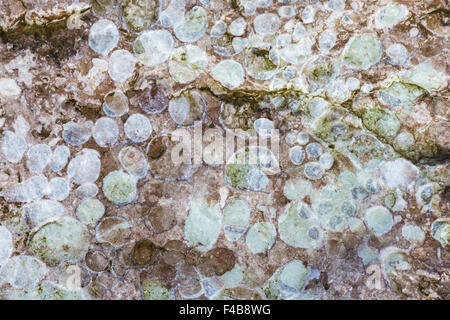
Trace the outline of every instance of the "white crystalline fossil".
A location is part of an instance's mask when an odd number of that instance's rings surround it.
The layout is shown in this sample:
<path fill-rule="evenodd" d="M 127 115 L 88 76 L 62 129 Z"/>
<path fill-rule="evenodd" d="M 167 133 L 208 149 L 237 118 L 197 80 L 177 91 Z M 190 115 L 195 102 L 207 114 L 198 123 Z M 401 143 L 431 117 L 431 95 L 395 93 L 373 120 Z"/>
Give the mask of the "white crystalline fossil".
<path fill-rule="evenodd" d="M 268 14 L 262 14 L 257 16 L 254 21 L 254 25 L 255 31 L 259 34 L 263 35 L 274 34 L 280 28 L 281 22 L 279 18 L 276 14 L 266 13 Z"/>
<path fill-rule="evenodd" d="M 133 74 L 135 69 L 136 59 L 129 51 L 125 50 L 115 50 L 111 55 L 109 61 L 109 74 L 112 80 L 119 82 L 124 82 L 128 80 Z"/>
<path fill-rule="evenodd" d="M 135 143 L 139 143 L 143 142 L 149 138 L 152 133 L 153 129 L 151 124 L 148 118 L 141 114 L 134 114 L 129 117 L 125 123 L 124 128 L 125 133 L 127 137 Z"/>
<path fill-rule="evenodd" d="M 115 24 L 111 21 L 106 19 L 102 19 L 93 24 L 90 30 L 89 37 L 89 45 L 91 49 L 100 54 L 106 56 L 111 51 L 115 48 L 119 40 L 119 33 L 117 28 Z"/>
<path fill-rule="evenodd" d="M 174 48 L 174 41 L 172 35 L 166 30 L 150 30 L 142 33 L 136 40 L 133 46 L 135 55 L 139 61 L 143 64 L 147 66 L 156 66 L 168 60 Z"/>
<path fill-rule="evenodd" d="M 99 146 L 104 147 L 113 145 L 117 142 L 119 134 L 119 130 L 117 125 L 115 121 L 111 119 L 106 117 L 101 117 L 103 118 L 98 119 L 95 124 L 93 128 L 93 136 L 95 140 Z"/>
<path fill-rule="evenodd" d="M 1 144 L 1 150 L 6 159 L 11 162 L 14 163 L 20 162 L 27 147 L 27 144 L 24 138 L 20 137 L 9 131 L 5 131 L 3 137 Z"/>
<path fill-rule="evenodd" d="M 63 145 L 58 145 L 53 152 L 52 159 L 51 157 L 50 167 L 53 171 L 58 172 L 62 170 L 66 165 L 69 157 L 70 155 L 70 149 L 67 147 Z"/>
<path fill-rule="evenodd" d="M 305 158 L 305 152 L 302 147 L 298 146 L 293 146 L 295 147 L 290 148 L 289 152 L 289 156 L 290 160 L 294 165 L 301 165 Z"/>
<path fill-rule="evenodd" d="M 96 181 L 99 176 L 100 172 L 101 164 L 100 159 L 100 155 L 97 151 L 90 149 L 84 149 L 74 157 L 70 162 L 67 169 L 67 175 L 74 183 L 78 184 L 91 183 Z"/>
<path fill-rule="evenodd" d="M 56 200 L 61 201 L 65 199 L 69 196 L 70 190 L 70 184 L 68 180 L 64 178 L 60 177 L 55 177 L 49 181 L 48 190 L 48 197 L 53 200 Z"/>
<path fill-rule="evenodd" d="M 40 173 L 46 168 L 50 161 L 52 154 L 51 148 L 48 145 L 42 144 L 31 146 L 27 153 L 27 165 L 30 172 L 35 174 Z"/>
<path fill-rule="evenodd" d="M 89 121 L 83 124 L 79 124 L 72 121 L 63 125 L 64 130 L 63 131 L 62 136 L 65 142 L 71 145 L 75 146 L 79 146 L 87 142 L 91 136 L 92 123 L 93 122 Z"/>

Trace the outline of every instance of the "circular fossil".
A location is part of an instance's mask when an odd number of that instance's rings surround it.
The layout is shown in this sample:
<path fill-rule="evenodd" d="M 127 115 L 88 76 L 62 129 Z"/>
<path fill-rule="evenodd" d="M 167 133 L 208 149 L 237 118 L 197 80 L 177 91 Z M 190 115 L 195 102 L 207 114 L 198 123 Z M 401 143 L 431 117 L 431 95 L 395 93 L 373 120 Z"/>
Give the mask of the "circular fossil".
<path fill-rule="evenodd" d="M 138 177 L 130 175 L 119 170 L 117 170 L 109 173 L 103 180 L 103 192 L 108 200 L 119 206 L 127 204 L 131 202 L 136 198 L 137 194 L 137 188 L 136 183 Z"/>
<path fill-rule="evenodd" d="M 28 243 L 28 247 L 31 253 L 38 257 L 48 265 L 51 266 L 55 266 L 63 261 L 76 260 L 82 257 L 86 254 L 89 244 L 90 237 L 89 232 L 85 225 L 74 219 L 69 217 L 63 217 L 61 219 L 44 225 L 31 236 Z"/>
<path fill-rule="evenodd" d="M 120 90 L 114 90 L 106 94 L 103 105 L 103 110 L 105 114 L 111 117 L 120 117 L 128 112 L 129 106 L 128 97 Z"/>
<path fill-rule="evenodd" d="M 160 9 L 160 5 L 161 5 L 159 0 L 123 0 L 121 7 L 121 16 L 126 25 L 131 32 L 139 33 L 153 26 L 157 21 L 159 17 Z"/>
<path fill-rule="evenodd" d="M 217 275 L 222 275 L 228 271 L 232 270 L 235 264 L 235 257 L 233 251 L 225 248 L 215 248 L 210 250 L 203 255 L 200 260 L 200 264 L 198 265 L 198 269 L 200 273 L 207 277 L 211 277 Z"/>
<path fill-rule="evenodd" d="M 110 14 L 114 9 L 116 5 L 117 0 L 90 0 L 90 4 L 91 8 L 95 15 L 101 16 Z"/>
<path fill-rule="evenodd" d="M 101 251 L 97 250 L 90 250 L 92 251 L 88 251 L 85 257 L 85 261 L 86 265 L 91 271 L 96 272 L 101 272 L 107 269 L 107 268 L 109 264 L 109 260 L 107 256 Z"/>
<path fill-rule="evenodd" d="M 145 112 L 149 114 L 153 114 L 160 113 L 166 109 L 168 104 L 169 100 L 167 96 L 167 90 L 164 82 L 158 79 L 151 79 L 146 79 L 142 85 L 145 89 L 140 90 L 137 95 L 137 105 Z"/>
<path fill-rule="evenodd" d="M 157 256 L 159 252 L 159 250 L 150 240 L 144 239 L 136 242 L 131 252 L 131 261 L 134 266 L 143 267 L 150 265 L 155 262 Z"/>
<path fill-rule="evenodd" d="M 162 233 L 167 231 L 171 229 L 175 226 L 177 222 L 175 213 L 169 205 L 159 205 L 161 206 L 156 206 L 150 209 L 146 216 L 145 223 L 148 228 L 156 233 Z"/>
<path fill-rule="evenodd" d="M 206 103 L 202 95 L 196 90 L 187 90 L 182 92 L 179 96 L 175 97 L 170 100 L 168 110 L 172 120 L 176 123 L 181 127 L 188 127 L 196 125 L 205 118 L 206 110 Z"/>
<path fill-rule="evenodd" d="M 96 232 L 96 237 L 97 241 L 101 243 L 104 247 L 109 248 L 117 249 L 123 246 L 132 233 L 130 224 L 125 218 L 119 217 L 106 217 L 98 224 L 95 230 Z"/>

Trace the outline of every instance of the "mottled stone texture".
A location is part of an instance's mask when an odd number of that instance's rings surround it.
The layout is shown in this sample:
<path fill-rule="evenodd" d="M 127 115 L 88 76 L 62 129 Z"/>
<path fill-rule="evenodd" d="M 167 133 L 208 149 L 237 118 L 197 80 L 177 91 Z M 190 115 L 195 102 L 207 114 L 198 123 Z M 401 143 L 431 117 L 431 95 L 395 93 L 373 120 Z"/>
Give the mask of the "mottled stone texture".
<path fill-rule="evenodd" d="M 0 298 L 5 299 L 450 299 L 450 179 L 449 168 L 450 139 L 448 75 L 449 8 L 447 1 L 297 0 L 85 0 L 0 0 Z M 257 137 L 271 136 L 265 129 L 276 129 L 279 135 L 279 154 L 262 147 L 237 148 L 228 161 L 212 152 L 212 138 L 204 133 L 215 128 L 217 140 L 231 134 L 251 143 Z M 180 128 L 195 138 L 194 131 L 203 130 L 203 160 L 194 164 L 173 162 L 179 143 L 168 135 Z M 255 165 L 239 161 L 252 154 L 258 160 Z"/>

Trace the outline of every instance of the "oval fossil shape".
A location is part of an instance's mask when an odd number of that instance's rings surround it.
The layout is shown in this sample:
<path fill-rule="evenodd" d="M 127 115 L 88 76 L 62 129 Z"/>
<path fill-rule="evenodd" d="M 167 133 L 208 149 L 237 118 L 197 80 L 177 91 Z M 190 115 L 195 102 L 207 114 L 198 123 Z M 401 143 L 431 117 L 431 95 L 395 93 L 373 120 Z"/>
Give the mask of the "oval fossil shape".
<path fill-rule="evenodd" d="M 122 166 L 129 174 L 134 176 L 139 179 L 143 178 L 147 175 L 148 167 L 147 159 L 145 155 L 138 149 L 132 146 L 127 146 L 122 149 L 119 154 L 119 160 Z"/>
<path fill-rule="evenodd" d="M 96 238 L 104 247 L 117 249 L 123 246 L 131 234 L 131 226 L 129 222 L 125 219 L 121 217 L 106 217 L 97 225 L 96 230 Z"/>
<path fill-rule="evenodd" d="M 91 198 L 84 199 L 77 207 L 76 212 L 77 217 L 83 224 L 94 224 L 104 215 L 105 211 L 105 207 L 100 200 Z"/>
<path fill-rule="evenodd" d="M 124 125 L 124 130 L 126 135 L 128 139 L 135 143 L 141 143 L 149 138 L 153 130 L 153 126 L 145 115 L 139 114 L 132 114 L 127 120 Z"/>
<path fill-rule="evenodd" d="M 173 50 L 174 43 L 172 35 L 168 31 L 164 30 L 151 30 L 142 33 L 136 40 L 133 47 L 134 48 L 134 52 L 138 60 L 143 64 L 150 67 L 153 67 L 165 62 L 170 56 Z"/>
<path fill-rule="evenodd" d="M 193 246 L 198 246 L 197 249 L 202 250 L 210 248 L 216 241 L 220 233 L 221 227 L 221 215 L 219 203 L 215 202 L 208 202 L 205 198 L 198 197 L 191 200 L 189 214 L 185 221 L 184 232 L 186 240 Z"/>
<path fill-rule="evenodd" d="M 159 252 L 159 250 L 150 240 L 144 239 L 136 242 L 132 250 L 131 255 L 131 261 L 134 266 L 143 267 L 150 265 L 154 263 Z"/>
<path fill-rule="evenodd" d="M 377 37 L 372 34 L 361 34 L 353 37 L 348 41 L 342 53 L 342 57 L 344 64 L 351 68 L 362 70 L 365 70 L 369 68 L 380 60 L 382 53 L 382 49 L 381 44 Z"/>
<path fill-rule="evenodd" d="M 28 244 L 28 248 L 32 254 L 38 257 L 48 265 L 51 266 L 55 266 L 63 261 L 80 259 L 86 254 L 89 244 L 90 237 L 88 229 L 81 222 L 69 217 L 65 217 L 57 221 L 51 222 L 43 226 L 32 235 Z"/>
<path fill-rule="evenodd" d="M 291 299 L 293 298 L 303 291 L 309 280 L 316 277 L 316 270 L 311 269 L 311 267 L 307 265 L 301 260 L 292 260 L 278 268 L 269 280 L 263 290 L 267 298 L 272 299 Z"/>
<path fill-rule="evenodd" d="M 112 117 L 120 117 L 127 113 L 129 109 L 129 104 L 128 97 L 120 90 L 113 90 L 106 94 L 104 98 L 104 101 L 102 106 L 104 111 L 107 116 Z"/>
<path fill-rule="evenodd" d="M 122 2 L 121 11 L 121 15 L 123 20 L 126 24 L 129 30 L 136 33 L 139 33 L 149 28 L 154 25 L 157 21 L 159 17 L 160 7 L 160 0 L 126 0 Z"/>
<path fill-rule="evenodd" d="M 186 90 L 181 93 L 178 97 L 175 97 L 170 100 L 168 109 L 171 119 L 181 127 L 188 127 L 196 125 L 198 122 L 202 121 L 205 115 L 206 111 L 206 104 L 202 95 L 198 91 L 194 90 Z"/>
<path fill-rule="evenodd" d="M 150 78 L 144 80 L 141 86 L 142 88 L 138 91 L 137 96 L 137 105 L 145 112 L 149 114 L 154 114 L 159 113 L 165 110 L 168 105 L 169 101 L 166 86 L 164 82 L 158 79 L 154 79 Z"/>
<path fill-rule="evenodd" d="M 89 34 L 89 45 L 92 50 L 101 55 L 106 56 L 115 48 L 119 40 L 120 35 L 115 23 L 107 19 L 100 19 L 92 25 Z"/>
<path fill-rule="evenodd" d="M 136 198 L 137 194 L 137 185 L 136 187 L 137 178 L 122 171 L 117 170 L 111 172 L 104 178 L 103 183 L 103 191 L 105 195 L 110 201 L 119 206 L 125 205 L 131 202 Z"/>
<path fill-rule="evenodd" d="M 175 226 L 177 222 L 175 213 L 170 206 L 166 205 L 162 205 L 160 206 L 156 206 L 150 209 L 147 215 L 145 220 L 144 220 L 147 227 L 154 232 L 159 234 L 167 231 L 171 229 Z"/>
<path fill-rule="evenodd" d="M 85 259 L 86 266 L 92 271 L 95 272 L 100 272 L 105 271 L 109 264 L 109 260 L 107 256 L 101 251 L 97 250 L 91 250 L 86 254 Z"/>
<path fill-rule="evenodd" d="M 182 23 L 177 24 L 174 30 L 176 37 L 180 40 L 184 42 L 194 42 L 200 39 L 206 31 L 208 26 L 207 16 L 206 12 L 203 8 L 199 6 L 195 6 L 186 14 Z"/>
<path fill-rule="evenodd" d="M 210 277 L 217 275 L 222 275 L 228 271 L 232 270 L 235 264 L 235 257 L 233 251 L 225 248 L 215 248 L 210 250 L 201 257 L 198 267 L 199 272 L 205 276 Z"/>
<path fill-rule="evenodd" d="M 95 182 L 99 176 L 101 167 L 100 154 L 96 150 L 90 149 L 82 149 L 70 162 L 67 168 L 67 175 L 74 183 L 82 185 L 82 184 Z"/>

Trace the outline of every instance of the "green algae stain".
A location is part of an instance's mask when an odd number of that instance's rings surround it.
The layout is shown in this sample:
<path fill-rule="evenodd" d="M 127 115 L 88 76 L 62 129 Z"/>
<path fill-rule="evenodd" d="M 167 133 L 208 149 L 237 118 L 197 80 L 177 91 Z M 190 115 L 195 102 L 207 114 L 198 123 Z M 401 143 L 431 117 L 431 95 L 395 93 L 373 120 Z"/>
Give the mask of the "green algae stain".
<path fill-rule="evenodd" d="M 28 244 L 28 248 L 32 254 L 38 257 L 48 265 L 51 266 L 55 266 L 63 261 L 79 259 L 84 256 L 88 249 L 90 237 L 88 230 L 83 224 L 72 218 L 66 217 L 61 220 L 49 223 L 43 226 L 32 235 Z"/>
<path fill-rule="evenodd" d="M 367 69 L 371 66 L 378 62 L 381 57 L 382 51 L 381 45 L 379 40 L 375 36 L 371 34 L 362 34 L 356 36 L 349 40 L 347 44 L 344 49 L 342 57 L 344 63 L 348 66 L 352 68 L 363 70 Z"/>
<path fill-rule="evenodd" d="M 377 107 L 373 107 L 366 110 L 363 114 L 362 118 L 364 126 L 376 134 L 384 138 L 390 138 L 394 136 L 399 130 L 401 125 L 399 119 L 393 114 L 381 108 Z"/>

